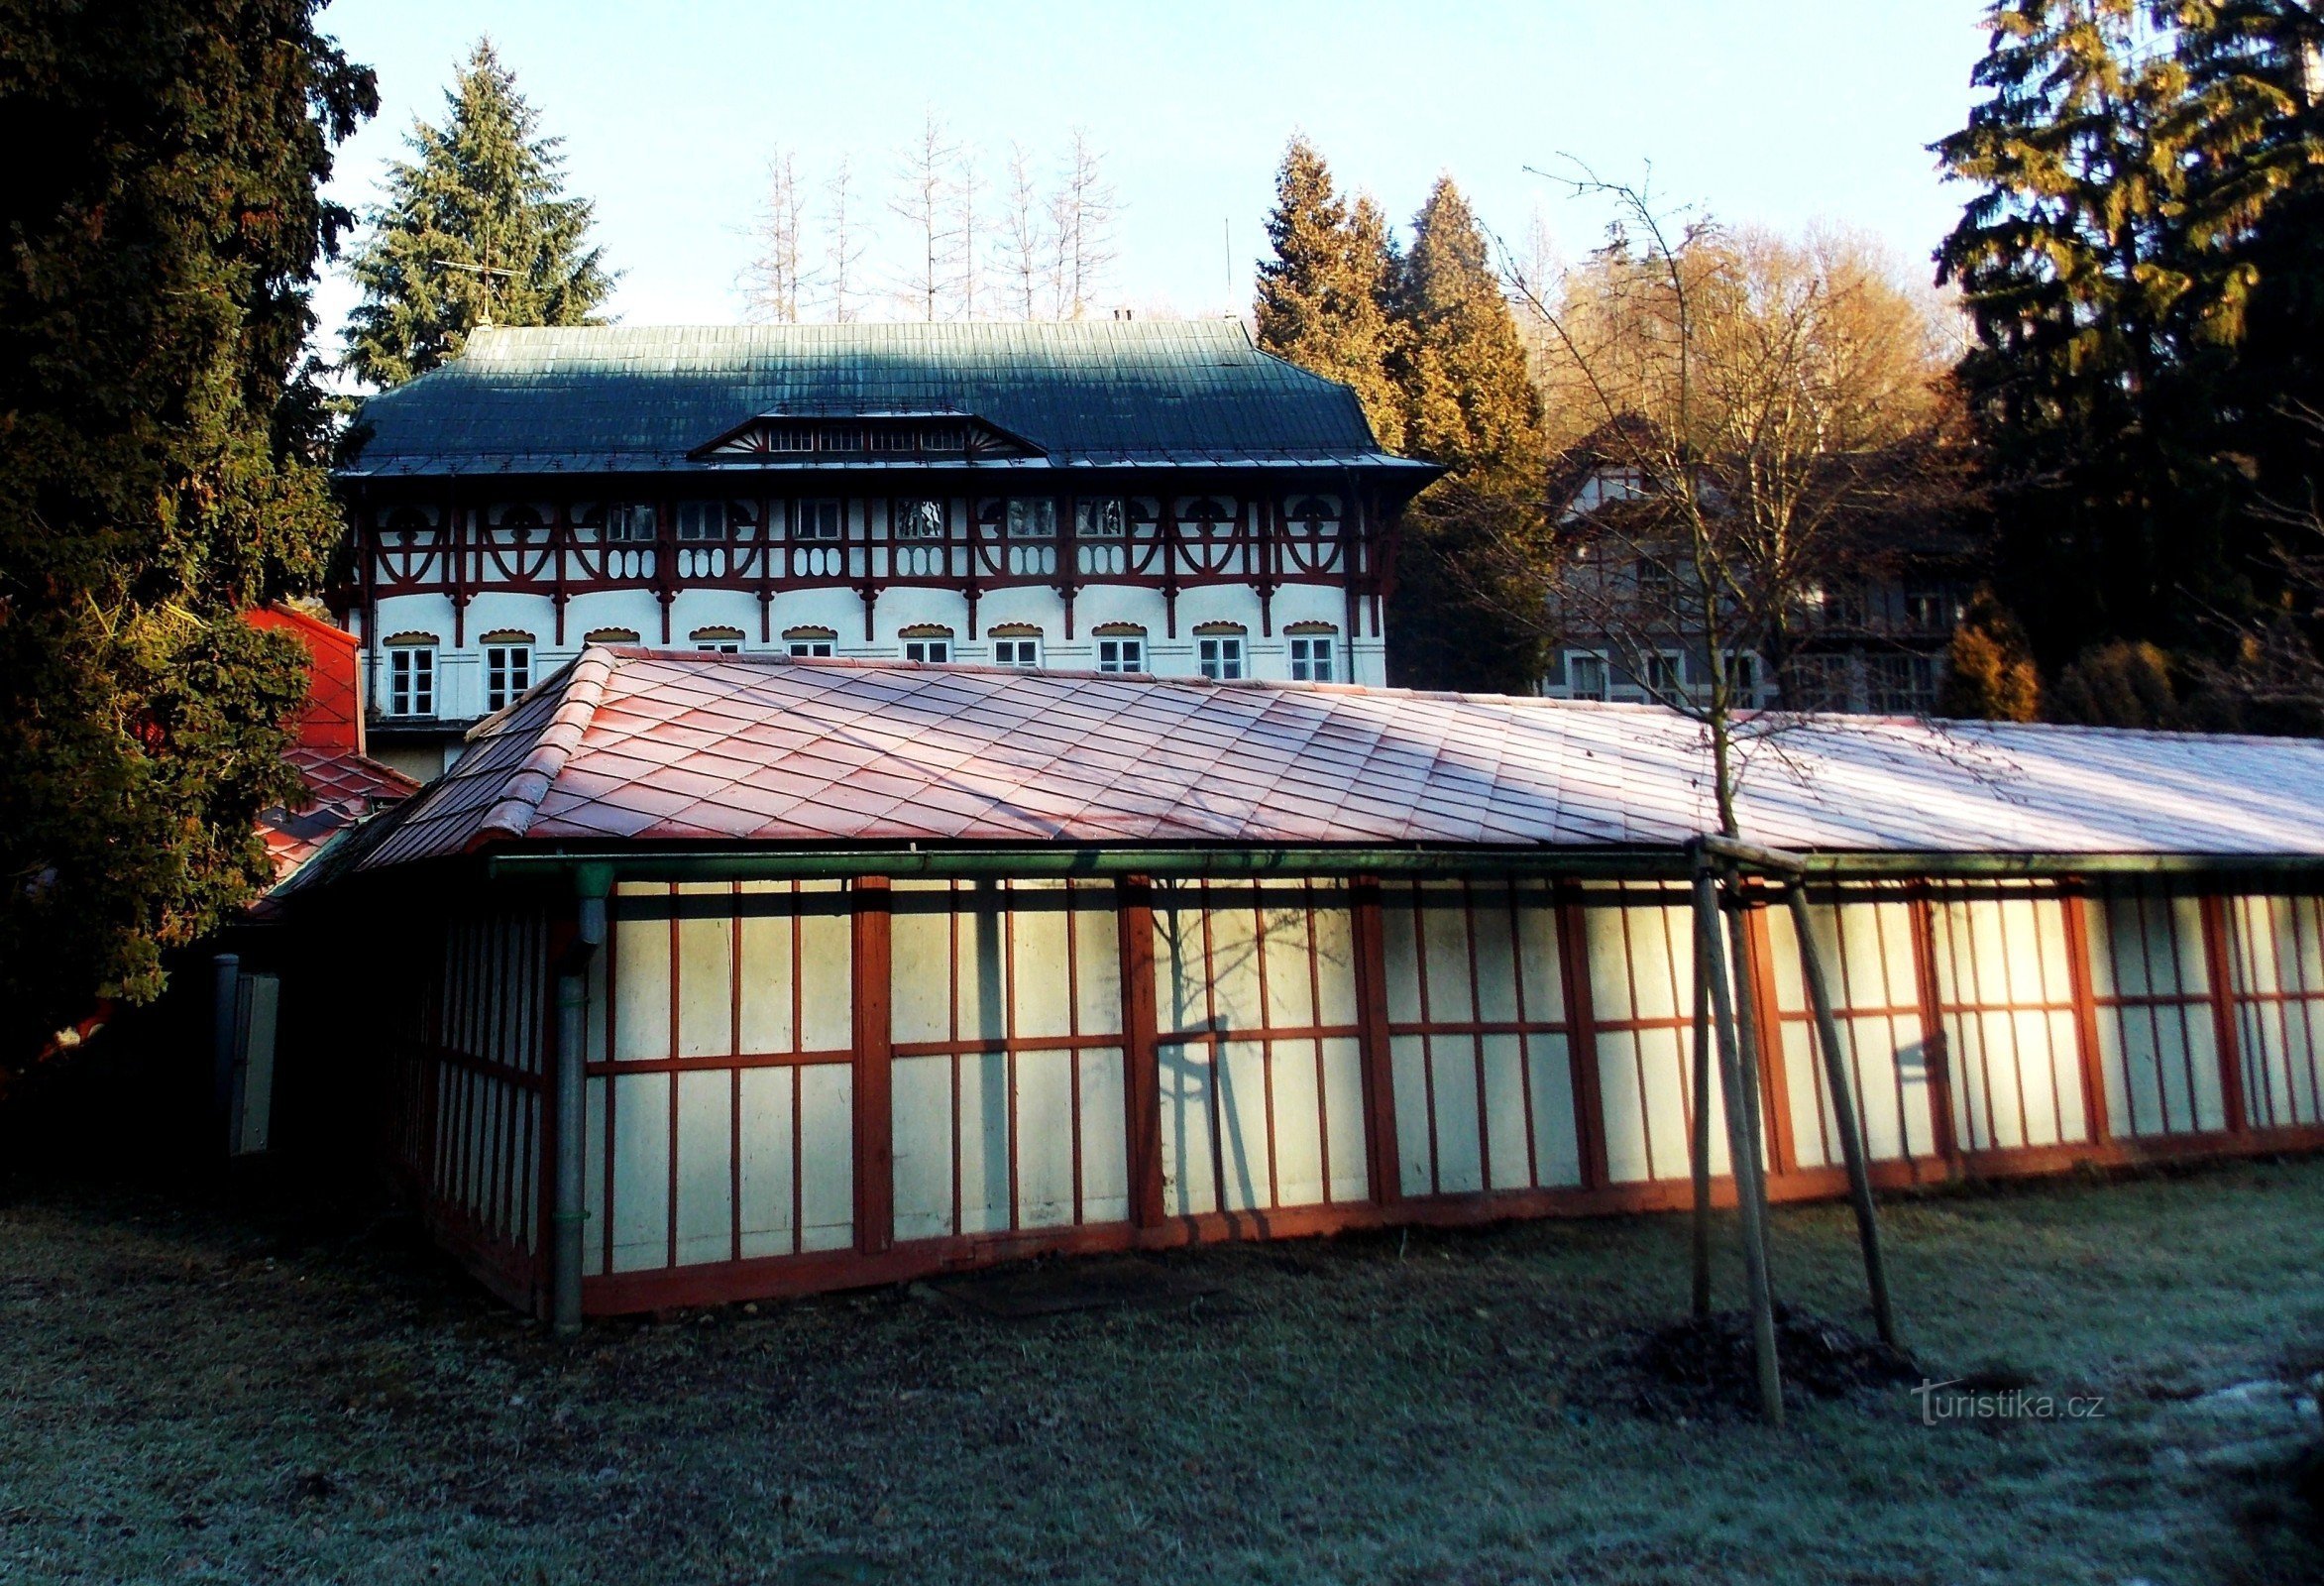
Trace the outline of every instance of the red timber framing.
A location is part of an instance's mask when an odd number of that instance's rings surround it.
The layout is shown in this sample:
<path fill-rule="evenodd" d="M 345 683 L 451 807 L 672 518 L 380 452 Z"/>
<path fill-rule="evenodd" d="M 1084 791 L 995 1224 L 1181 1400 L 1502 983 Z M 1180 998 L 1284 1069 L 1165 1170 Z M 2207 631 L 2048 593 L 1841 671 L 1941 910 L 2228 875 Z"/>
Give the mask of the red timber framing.
<path fill-rule="evenodd" d="M 919 474 L 908 484 L 847 477 L 768 481 L 743 476 L 498 478 L 484 501 L 446 482 L 350 481 L 343 484 L 359 546 L 355 584 L 335 599 L 365 609 L 365 634 L 376 642 L 380 602 L 416 594 L 448 597 L 464 644 L 466 608 L 481 594 L 537 595 L 551 603 L 557 642 L 564 643 L 567 609 L 576 597 L 615 591 L 652 591 L 667 628 L 673 599 L 683 589 L 728 589 L 755 597 L 761 610 L 760 642 L 771 639 L 771 602 L 792 591 L 845 589 L 862 599 L 867 626 L 882 593 L 900 587 L 958 591 L 971 607 L 994 589 L 1046 586 L 1070 603 L 1088 585 L 1147 587 L 1162 594 L 1174 639 L 1177 596 L 1197 588 L 1230 585 L 1257 589 L 1272 629 L 1272 595 L 1287 584 L 1343 588 L 1349 607 L 1348 639 L 1381 632 L 1395 503 L 1344 469 L 1291 478 L 1223 472 L 1212 478 L 1131 471 L 1073 494 L 1024 485 L 999 495 L 989 477 Z M 1122 507 L 1120 532 L 1078 522 L 1076 506 Z M 909 509 L 930 501 L 941 510 L 941 533 L 923 528 Z M 1048 504 L 1048 527 L 1036 516 L 1009 513 L 1010 502 Z M 1299 510 L 1318 501 L 1331 515 Z"/>
<path fill-rule="evenodd" d="M 623 883 L 589 984 L 586 1308 L 605 1313 L 904 1280 L 1033 1254 L 1138 1249 L 1416 1223 L 1681 1208 L 1690 1202 L 1691 933 L 1678 890 L 1635 882 L 1336 880 Z M 2051 883 L 1881 883 L 1820 890 L 1811 900 L 1881 1186 L 2324 1145 L 2324 908 L 2314 896 L 2212 897 L 2069 879 Z M 506 909 L 452 920 L 401 1067 L 391 1142 L 440 1237 L 512 1303 L 540 1304 L 550 1143 L 542 1133 L 552 914 Z M 1844 1190 L 1787 915 L 1761 896 L 1743 931 L 1762 1026 L 1772 1195 L 1789 1201 Z"/>

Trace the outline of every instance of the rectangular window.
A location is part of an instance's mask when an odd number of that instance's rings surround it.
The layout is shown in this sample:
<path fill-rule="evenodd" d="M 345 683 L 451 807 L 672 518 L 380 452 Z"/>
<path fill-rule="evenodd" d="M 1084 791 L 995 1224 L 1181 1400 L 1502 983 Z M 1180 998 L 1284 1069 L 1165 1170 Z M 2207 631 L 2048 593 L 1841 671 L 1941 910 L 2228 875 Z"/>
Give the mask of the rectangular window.
<path fill-rule="evenodd" d="M 1670 601 L 1677 594 L 1677 575 L 1671 564 L 1657 557 L 1648 556 L 1637 559 L 1634 571 L 1637 593 L 1641 602 L 1652 605 Z"/>
<path fill-rule="evenodd" d="M 1084 539 L 1116 539 L 1124 537 L 1126 518 L 1125 504 L 1119 499 L 1101 499 L 1076 503 L 1075 511 L 1077 537 Z"/>
<path fill-rule="evenodd" d="M 863 451 L 863 433 L 859 428 L 849 425 L 836 425 L 825 429 L 821 434 L 822 450 L 829 452 L 850 453 Z"/>
<path fill-rule="evenodd" d="M 740 654 L 739 641 L 725 640 L 699 641 L 696 646 L 699 651 L 708 653 Z"/>
<path fill-rule="evenodd" d="M 913 451 L 916 447 L 917 435 L 915 430 L 907 428 L 874 428 L 869 435 L 870 449 L 877 452 L 893 453 Z"/>
<path fill-rule="evenodd" d="M 1010 499 L 1006 510 L 1007 538 L 1014 539 L 1051 538 L 1055 534 L 1055 503 L 1047 499 Z"/>
<path fill-rule="evenodd" d="M 680 542 L 702 543 L 722 541 L 726 536 L 725 503 L 719 502 L 683 502 L 678 506 L 677 538 Z"/>
<path fill-rule="evenodd" d="M 436 713 L 435 685 L 436 673 L 436 649 L 426 645 L 397 645 L 387 650 L 389 668 L 388 711 L 390 716 L 401 718 L 432 718 Z"/>
<path fill-rule="evenodd" d="M 1745 708 L 1754 707 L 1757 701 L 1757 658 L 1753 655 L 1729 655 L 1726 659 L 1726 672 L 1734 699 Z"/>
<path fill-rule="evenodd" d="M 925 451 L 958 451 L 964 448 L 964 432 L 958 427 L 945 426 L 927 429 L 922 434 L 922 446 Z"/>
<path fill-rule="evenodd" d="M 1644 675 L 1642 680 L 1651 697 L 1659 701 L 1666 701 L 1676 698 L 1680 692 L 1679 668 L 1676 656 L 1660 653 L 1651 653 L 1644 657 Z"/>
<path fill-rule="evenodd" d="M 500 711 L 528 690 L 532 682 L 532 654 L 529 645 L 489 645 L 486 649 L 486 709 L 488 713 Z"/>
<path fill-rule="evenodd" d="M 1098 640 L 1099 670 L 1105 673 L 1142 673 L 1146 671 L 1143 638 L 1106 638 Z"/>
<path fill-rule="evenodd" d="M 1244 677 L 1244 640 L 1238 636 L 1215 636 L 1198 638 L 1198 658 L 1200 673 L 1204 678 L 1214 680 L 1238 680 Z"/>
<path fill-rule="evenodd" d="M 828 658 L 833 654 L 832 641 L 827 639 L 789 640 L 787 646 L 789 656 L 803 658 Z"/>
<path fill-rule="evenodd" d="M 941 540 L 945 536 L 946 520 L 944 506 L 941 502 L 930 500 L 901 500 L 894 505 L 893 537 L 900 541 L 919 541 Z"/>
<path fill-rule="evenodd" d="M 836 541 L 842 538 L 842 504 L 836 500 L 804 501 L 797 504 L 797 538 L 804 541 Z"/>
<path fill-rule="evenodd" d="M 768 451 L 790 453 L 810 452 L 815 449 L 815 430 L 810 426 L 777 424 L 768 426 L 764 432 Z"/>
<path fill-rule="evenodd" d="M 1015 638 L 994 640 L 994 660 L 996 665 L 1023 668 L 1038 668 L 1040 664 L 1040 640 L 1033 638 Z"/>
<path fill-rule="evenodd" d="M 1935 711 L 1941 675 L 1941 661 L 1934 656 L 1890 654 L 1865 657 L 1870 712 L 1883 715 L 1925 715 Z"/>
<path fill-rule="evenodd" d="M 1607 694 L 1607 666 L 1605 656 L 1588 654 L 1570 654 L 1568 660 L 1569 698 L 1605 702 Z"/>
<path fill-rule="evenodd" d="M 607 517 L 607 542 L 619 544 L 651 543 L 657 538 L 655 508 L 649 504 L 624 504 L 609 507 Z"/>
<path fill-rule="evenodd" d="M 936 664 L 947 663 L 951 657 L 951 645 L 949 639 L 938 638 L 912 639 L 905 642 L 905 656 L 908 661 Z"/>
<path fill-rule="evenodd" d="M 1288 642 L 1293 680 L 1324 682 L 1334 681 L 1334 640 L 1327 636 L 1292 636 Z"/>

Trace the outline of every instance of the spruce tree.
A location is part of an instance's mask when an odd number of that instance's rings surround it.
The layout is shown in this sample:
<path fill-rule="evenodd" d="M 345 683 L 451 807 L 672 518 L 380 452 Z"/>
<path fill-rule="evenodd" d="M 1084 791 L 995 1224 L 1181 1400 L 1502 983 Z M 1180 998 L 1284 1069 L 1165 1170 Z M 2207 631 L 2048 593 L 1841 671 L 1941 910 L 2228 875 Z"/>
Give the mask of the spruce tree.
<path fill-rule="evenodd" d="M 382 387 L 398 385 L 458 355 L 476 325 L 581 325 L 594 323 L 614 283 L 590 235 L 595 205 L 563 191 L 561 140 L 541 135 L 538 112 L 527 103 L 488 39 L 480 41 L 448 91 L 444 125 L 416 124 L 406 140 L 413 158 L 390 168 L 385 200 L 366 216 L 370 230 L 352 259 L 351 274 L 365 294 L 347 324 L 345 365 L 363 381 Z"/>
<path fill-rule="evenodd" d="M 1987 93 L 1964 129 L 1936 146 L 1950 172 L 1982 186 L 1939 252 L 1940 279 L 1957 282 L 1979 338 L 1960 371 L 1987 453 L 1997 514 L 2000 592 L 2025 615 L 2037 653 L 2052 668 L 2094 643 L 2123 636 L 2182 644 L 2199 640 L 2206 615 L 2241 604 L 2253 545 L 2218 402 L 2217 376 L 2237 335 L 2248 275 L 2225 256 L 2238 198 L 2213 179 L 2233 141 L 2230 120 L 2196 114 L 2187 63 L 2194 34 L 2173 27 L 2158 50 L 2154 29 L 2181 8 L 2198 34 L 2204 7 L 2155 7 L 2146 0 L 1999 0 L 1990 13 L 1991 44 L 1973 78 Z"/>
<path fill-rule="evenodd" d="M 1354 389 L 1382 447 L 1395 451 L 1402 443 L 1402 408 L 1386 372 L 1391 328 L 1386 305 L 1393 285 L 1394 262 L 1383 216 L 1368 197 L 1351 209 L 1337 193 L 1324 159 L 1304 137 L 1293 138 L 1276 176 L 1276 206 L 1265 222 L 1273 257 L 1260 266 L 1255 320 L 1262 349 Z"/>
<path fill-rule="evenodd" d="M 1524 343 L 1493 266 L 1487 238 L 1450 177 L 1442 177 L 1413 222 L 1413 240 L 1401 268 L 1396 300 L 1403 329 L 1395 371 L 1405 406 L 1405 443 L 1419 455 L 1441 462 L 1479 483 L 1493 482 L 1533 489 L 1545 460 L 1539 396 L 1529 375 Z"/>
<path fill-rule="evenodd" d="M 1398 270 L 1390 373 L 1398 390 L 1405 449 L 1452 471 L 1409 509 L 1389 613 L 1391 680 L 1415 686 L 1530 693 L 1541 675 L 1543 649 L 1538 624 L 1514 617 L 1536 603 L 1526 590 L 1512 587 L 1484 547 L 1507 542 L 1538 515 L 1546 463 L 1539 396 L 1530 379 L 1524 345 L 1491 263 L 1488 241 L 1450 177 L 1440 179 L 1413 223 L 1413 241 Z"/>
<path fill-rule="evenodd" d="M 240 612 L 320 579 L 340 522 L 296 415 L 317 406 L 294 383 L 315 263 L 350 217 L 319 199 L 334 145 L 377 108 L 373 78 L 313 29 L 315 0 L 146 0 L 135 6 L 0 0 L 0 143 L 23 152 L 0 195 L 11 266 L 0 281 L 0 1078 L 102 996 L 143 1001 L 163 986 L 166 950 L 199 938 L 269 875 L 254 818 L 300 791 L 283 723 L 307 689 L 304 652 L 240 621 Z"/>

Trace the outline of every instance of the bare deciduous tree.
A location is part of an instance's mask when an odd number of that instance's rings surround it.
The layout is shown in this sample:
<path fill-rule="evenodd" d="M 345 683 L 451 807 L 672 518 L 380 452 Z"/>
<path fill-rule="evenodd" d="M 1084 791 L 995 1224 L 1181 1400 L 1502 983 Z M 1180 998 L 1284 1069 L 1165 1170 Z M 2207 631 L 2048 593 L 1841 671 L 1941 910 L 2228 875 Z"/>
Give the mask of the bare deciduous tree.
<path fill-rule="evenodd" d="M 979 317 L 984 266 L 982 229 L 983 173 L 980 168 L 978 151 L 971 142 L 959 145 L 952 180 L 953 233 L 956 241 L 953 278 L 960 318 L 973 320 Z"/>
<path fill-rule="evenodd" d="M 1116 192 L 1103 173 L 1103 158 L 1082 126 L 1070 132 L 1064 165 L 1049 205 L 1056 318 L 1079 319 L 1088 313 L 1115 261 L 1113 226 L 1117 213 Z"/>
<path fill-rule="evenodd" d="M 768 160 L 763 205 L 752 226 L 753 256 L 740 281 L 747 319 L 763 322 L 798 322 L 809 278 L 803 269 L 806 198 L 799 181 L 796 158 L 791 151 L 779 149 Z"/>
<path fill-rule="evenodd" d="M 850 324 L 858 317 L 858 271 L 865 249 L 854 207 L 852 161 L 843 156 L 825 184 L 825 230 L 826 238 L 824 282 L 827 288 L 824 303 L 830 321 Z"/>
<path fill-rule="evenodd" d="M 1554 517 L 1506 523 L 1485 536 L 1495 590 L 1513 592 L 1545 631 L 1584 629 L 1604 639 L 1643 692 L 1705 726 L 1721 832 L 1734 837 L 1738 744 L 1782 729 L 1785 713 L 1755 710 L 1758 680 L 1743 674 L 1744 657 L 1760 657 L 1783 677 L 1799 622 L 1828 591 L 1836 571 L 1866 552 L 1866 525 L 1893 524 L 1934 509 L 1948 485 L 1935 320 L 1859 238 L 1818 233 L 1798 243 L 1667 213 L 1644 187 L 1584 174 L 1570 185 L 1615 208 L 1610 244 L 1552 283 L 1509 271 L 1510 287 L 1540 328 L 1546 425 L 1554 454 L 1566 457 L 1573 507 Z"/>
<path fill-rule="evenodd" d="M 1012 141 L 1005 165 L 997 247 L 998 262 L 1005 301 L 1017 317 L 1029 321 L 1041 317 L 1046 294 L 1053 288 L 1049 267 L 1051 253 L 1045 227 L 1044 210 L 1030 155 L 1023 146 Z"/>
<path fill-rule="evenodd" d="M 909 228 L 911 255 L 898 282 L 897 296 L 907 316 L 933 322 L 949 303 L 955 290 L 955 253 L 959 230 L 951 200 L 952 169 L 959 153 L 932 106 L 924 112 L 923 126 L 900 154 L 896 171 L 898 187 L 889 207 Z"/>

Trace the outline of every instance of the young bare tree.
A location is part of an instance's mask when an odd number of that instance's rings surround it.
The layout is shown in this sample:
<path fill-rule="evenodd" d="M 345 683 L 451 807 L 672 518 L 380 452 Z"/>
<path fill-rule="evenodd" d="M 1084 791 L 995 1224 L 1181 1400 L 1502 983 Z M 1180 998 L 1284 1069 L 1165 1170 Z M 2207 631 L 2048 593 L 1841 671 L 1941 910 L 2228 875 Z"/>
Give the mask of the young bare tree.
<path fill-rule="evenodd" d="M 1023 146 L 1012 141 L 1005 164 L 996 249 L 1003 302 L 1016 317 L 1028 322 L 1044 316 L 1045 299 L 1053 300 L 1053 279 L 1049 272 L 1052 255 L 1045 223 L 1045 212 L 1031 158 Z"/>
<path fill-rule="evenodd" d="M 960 235 L 952 199 L 952 171 L 959 153 L 932 105 L 924 111 L 923 125 L 900 153 L 895 173 L 898 186 L 888 206 L 908 227 L 910 253 L 895 293 L 907 316 L 934 323 L 948 306 L 955 289 L 955 250 Z"/>
<path fill-rule="evenodd" d="M 803 270 L 806 199 L 800 183 L 795 154 L 780 148 L 769 159 L 762 206 L 752 226 L 753 254 L 739 282 L 745 305 L 745 317 L 753 321 L 789 323 L 800 320 L 808 279 Z"/>
<path fill-rule="evenodd" d="M 1113 229 L 1118 212 L 1116 192 L 1103 170 L 1103 158 L 1082 126 L 1075 126 L 1070 133 L 1059 183 L 1051 196 L 1049 233 L 1052 251 L 1056 317 L 1079 320 L 1089 312 L 1116 260 Z"/>
<path fill-rule="evenodd" d="M 855 208 L 852 161 L 843 155 L 825 185 L 825 307 L 830 321 L 847 324 L 858 318 L 861 291 L 858 274 L 865 248 L 860 220 Z"/>

